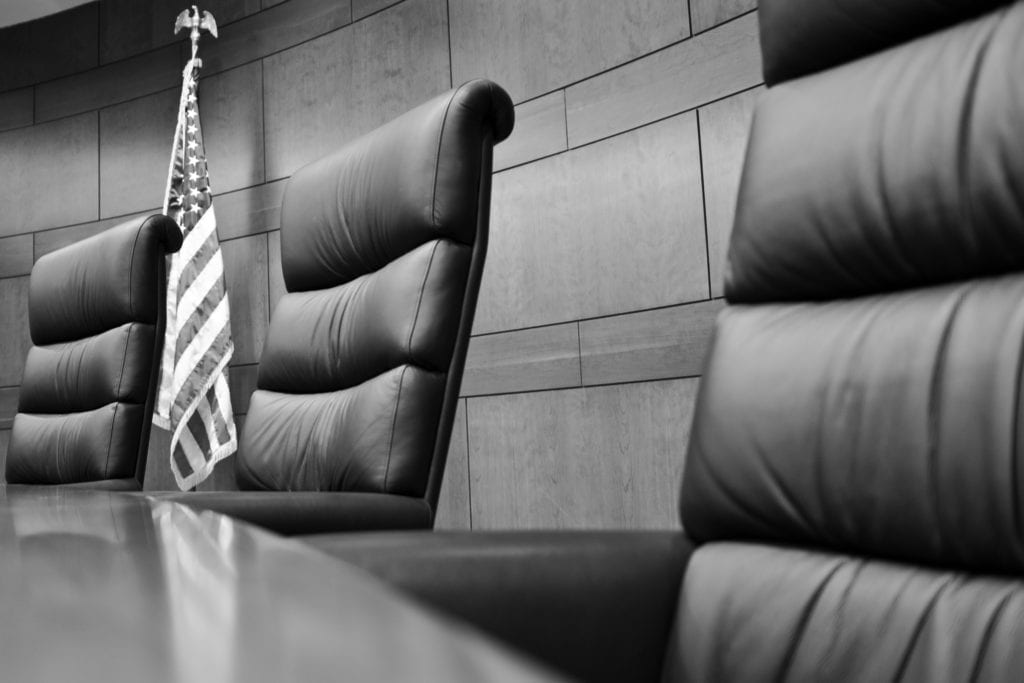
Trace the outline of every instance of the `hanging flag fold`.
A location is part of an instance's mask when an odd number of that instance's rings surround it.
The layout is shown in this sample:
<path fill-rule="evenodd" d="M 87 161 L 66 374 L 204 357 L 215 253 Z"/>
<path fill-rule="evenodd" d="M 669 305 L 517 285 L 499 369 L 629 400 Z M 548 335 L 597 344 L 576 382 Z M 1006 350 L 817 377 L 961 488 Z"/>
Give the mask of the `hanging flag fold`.
<path fill-rule="evenodd" d="M 201 61 L 193 56 L 185 68 L 163 212 L 177 222 L 184 236 L 182 249 L 169 257 L 166 322 L 159 391 L 153 422 L 171 433 L 170 448 L 171 470 L 181 491 L 193 488 L 211 473 L 216 463 L 236 451 L 237 442 L 227 378 L 227 367 L 233 353 L 228 302 L 224 279 L 223 259 L 219 245 L 198 109 L 198 78 Z"/>

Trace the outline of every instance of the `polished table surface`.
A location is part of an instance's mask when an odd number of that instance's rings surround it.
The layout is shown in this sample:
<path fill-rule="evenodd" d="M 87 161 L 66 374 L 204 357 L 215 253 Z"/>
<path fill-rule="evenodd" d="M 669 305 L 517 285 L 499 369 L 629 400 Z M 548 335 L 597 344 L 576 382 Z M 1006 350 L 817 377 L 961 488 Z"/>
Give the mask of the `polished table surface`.
<path fill-rule="evenodd" d="M 302 545 L 211 512 L 196 512 L 177 504 L 134 495 L 64 488 L 8 486 L 0 494 L 0 679 L 14 681 L 324 681 L 482 681 L 550 680 L 552 676 L 471 631 L 418 607 L 358 570 Z"/>

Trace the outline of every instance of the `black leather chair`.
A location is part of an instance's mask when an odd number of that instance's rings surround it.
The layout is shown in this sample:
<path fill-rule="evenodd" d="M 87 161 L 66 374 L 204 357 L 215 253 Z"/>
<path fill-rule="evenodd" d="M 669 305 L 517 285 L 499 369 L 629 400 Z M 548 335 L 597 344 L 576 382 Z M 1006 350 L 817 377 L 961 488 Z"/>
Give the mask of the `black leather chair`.
<path fill-rule="evenodd" d="M 195 507 L 214 510 L 287 534 L 390 528 L 432 528 L 486 251 L 493 145 L 511 134 L 514 112 L 509 96 L 496 84 L 478 79 L 437 97 L 298 172 L 288 182 L 281 213 L 282 268 L 288 292 L 274 310 L 236 460 L 236 479 L 242 491 L 197 492 L 168 497 Z"/>
<path fill-rule="evenodd" d="M 1024 422 L 1021 418 L 1024 346 L 1024 4 L 911 1 L 860 4 L 849 0 L 760 0 L 762 42 L 769 88 L 757 105 L 741 187 L 726 282 L 728 305 L 719 318 L 698 399 L 681 495 L 682 533 L 375 534 L 309 537 L 316 546 L 371 570 L 441 609 L 461 615 L 565 671 L 586 680 L 912 680 L 1018 680 L 1024 670 L 1024 511 Z"/>
<path fill-rule="evenodd" d="M 30 276 L 29 315 L 32 344 L 27 357 L 6 460 L 7 484 L 77 485 L 109 489 L 140 489 L 143 479 L 163 339 L 166 283 L 165 256 L 178 250 L 183 239 L 176 224 L 164 215 L 137 218 L 39 258 Z"/>

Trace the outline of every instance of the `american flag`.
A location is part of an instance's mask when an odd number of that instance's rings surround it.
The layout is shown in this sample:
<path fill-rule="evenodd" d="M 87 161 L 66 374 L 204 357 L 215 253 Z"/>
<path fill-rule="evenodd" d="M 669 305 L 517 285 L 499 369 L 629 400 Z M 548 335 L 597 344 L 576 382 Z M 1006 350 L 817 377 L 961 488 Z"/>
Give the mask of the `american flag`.
<path fill-rule="evenodd" d="M 217 462 L 235 452 L 237 443 L 227 379 L 227 366 L 234 350 L 230 332 L 228 302 L 223 275 L 223 259 L 218 241 L 199 116 L 197 95 L 200 60 L 193 59 L 186 65 L 163 212 L 177 221 L 185 238 L 181 250 L 170 257 L 165 339 L 158 399 L 153 423 L 171 432 L 170 455 L 171 468 L 180 490 L 190 489 L 207 477 Z"/>

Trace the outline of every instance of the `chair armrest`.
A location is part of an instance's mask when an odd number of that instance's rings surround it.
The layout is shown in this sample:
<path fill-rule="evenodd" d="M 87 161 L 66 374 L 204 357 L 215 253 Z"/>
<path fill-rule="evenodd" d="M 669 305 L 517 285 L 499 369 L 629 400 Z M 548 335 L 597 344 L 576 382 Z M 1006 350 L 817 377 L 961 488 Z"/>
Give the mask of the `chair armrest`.
<path fill-rule="evenodd" d="M 336 557 L 356 565 L 435 608 L 466 621 L 563 672 L 587 681 L 659 681 L 683 572 L 694 546 L 681 531 L 647 532 L 403 532 L 307 536 L 303 540 Z"/>

